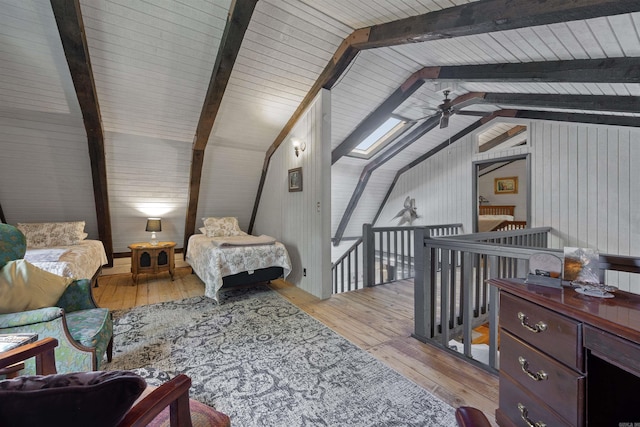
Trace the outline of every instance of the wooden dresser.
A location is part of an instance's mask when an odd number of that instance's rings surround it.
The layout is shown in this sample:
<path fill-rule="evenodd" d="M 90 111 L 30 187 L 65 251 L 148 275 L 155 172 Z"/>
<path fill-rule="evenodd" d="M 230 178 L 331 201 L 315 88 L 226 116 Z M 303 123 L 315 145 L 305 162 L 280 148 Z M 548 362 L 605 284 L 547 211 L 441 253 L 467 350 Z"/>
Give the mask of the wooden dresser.
<path fill-rule="evenodd" d="M 580 295 L 571 288 L 557 289 L 527 284 L 517 279 L 494 279 L 489 282 L 500 289 L 500 374 L 499 407 L 496 412 L 496 420 L 501 427 L 514 426 L 540 427 L 571 426 L 640 426 L 640 296 L 617 291 L 614 298 L 604 299 Z"/>

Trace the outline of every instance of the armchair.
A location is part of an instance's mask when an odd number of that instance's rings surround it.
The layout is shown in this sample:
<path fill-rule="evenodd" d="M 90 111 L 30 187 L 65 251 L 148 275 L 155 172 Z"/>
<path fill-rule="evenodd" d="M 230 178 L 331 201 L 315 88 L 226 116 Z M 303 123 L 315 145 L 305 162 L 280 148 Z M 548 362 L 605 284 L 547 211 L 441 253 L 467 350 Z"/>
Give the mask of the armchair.
<path fill-rule="evenodd" d="M 57 339 L 59 344 L 55 351 L 57 371 L 62 372 L 73 372 L 99 370 L 105 351 L 110 362 L 113 344 L 113 327 L 111 315 L 108 309 L 98 307 L 91 294 L 91 282 L 87 279 L 76 280 L 67 285 L 63 284 L 55 295 L 48 284 L 57 280 L 67 280 L 41 270 L 21 259 L 24 255 L 26 248 L 26 239 L 18 229 L 7 224 L 0 224 L 0 302 L 5 302 L 15 297 L 24 307 L 23 300 L 29 301 L 37 298 L 38 304 L 28 304 L 26 309 L 3 307 L 0 316 L 0 334 L 24 332 L 37 333 L 39 338 L 50 337 Z M 25 362 L 25 373 L 35 373 L 33 360 Z M 34 305 L 39 308 L 30 309 Z"/>
<path fill-rule="evenodd" d="M 62 425 L 69 426 L 80 425 L 129 427 L 134 426 L 148 426 L 196 427 L 200 426 L 229 427 L 231 422 L 228 416 L 209 407 L 189 399 L 190 378 L 182 373 L 158 387 L 148 387 L 142 377 L 127 371 L 110 371 L 84 372 L 55 375 L 53 348 L 58 342 L 54 339 L 49 338 L 0 354 L 0 369 L 30 357 L 35 357 L 39 361 L 37 373 L 50 375 L 26 376 L 0 382 L 0 420 L 12 426 L 51 425 Z M 191 423 L 195 406 L 199 408 L 197 423 Z"/>
<path fill-rule="evenodd" d="M 9 333 L 28 332 L 37 333 L 40 338 L 47 337 L 57 338 L 59 346 L 55 349 L 57 372 L 75 372 L 96 370 L 100 368 L 103 357 L 106 351 L 108 361 L 111 361 L 113 344 L 113 327 L 111 315 L 108 309 L 98 308 L 91 295 L 91 282 L 87 278 L 73 282 L 68 286 L 55 306 L 20 312 L 4 314 L 0 314 L 0 333 L 4 334 Z M 35 372 L 33 362 L 28 360 L 25 364 L 25 373 L 31 374 Z"/>

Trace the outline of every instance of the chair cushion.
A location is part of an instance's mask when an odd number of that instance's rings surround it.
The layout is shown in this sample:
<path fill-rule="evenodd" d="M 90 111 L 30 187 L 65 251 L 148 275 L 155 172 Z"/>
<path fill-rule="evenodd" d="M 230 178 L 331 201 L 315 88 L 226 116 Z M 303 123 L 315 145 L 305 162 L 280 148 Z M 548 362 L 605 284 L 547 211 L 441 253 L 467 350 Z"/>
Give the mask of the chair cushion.
<path fill-rule="evenodd" d="M 26 252 L 26 238 L 22 232 L 15 227 L 8 224 L 0 223 L 0 270 L 9 261 L 15 260 L 23 258 Z"/>
<path fill-rule="evenodd" d="M 0 314 L 20 312 L 54 306 L 73 279 L 56 275 L 39 268 L 22 259 L 8 261 L 0 271 Z"/>
<path fill-rule="evenodd" d="M 103 336 L 104 333 L 108 333 L 109 328 L 105 328 L 105 324 L 109 321 L 109 310 L 105 308 L 96 308 L 94 309 L 82 310 L 69 313 L 66 314 L 66 319 L 69 332 L 75 341 L 87 347 L 95 348 L 99 342 L 110 340 L 110 333 L 108 337 Z"/>
<path fill-rule="evenodd" d="M 10 425 L 15 426 L 63 425 L 68 426 L 81 426 L 88 425 L 101 427 L 114 426 L 123 418 L 134 402 L 146 387 L 146 382 L 140 376 L 128 371 L 96 371 L 42 376 L 24 376 L 9 380 L 0 381 L 0 420 L 11 420 Z"/>

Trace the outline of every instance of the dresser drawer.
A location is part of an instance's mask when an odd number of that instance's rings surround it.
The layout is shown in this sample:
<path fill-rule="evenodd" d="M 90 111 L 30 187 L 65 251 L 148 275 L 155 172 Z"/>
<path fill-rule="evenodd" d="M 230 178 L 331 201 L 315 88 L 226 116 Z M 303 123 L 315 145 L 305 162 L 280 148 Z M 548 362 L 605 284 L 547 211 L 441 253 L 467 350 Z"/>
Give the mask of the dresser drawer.
<path fill-rule="evenodd" d="M 582 345 L 581 323 L 563 316 L 536 304 L 529 302 L 505 292 L 500 292 L 501 299 L 499 319 L 500 327 L 507 330 L 524 341 L 565 364 L 582 372 L 584 364 Z"/>
<path fill-rule="evenodd" d="M 496 415 L 498 419 L 505 417 L 509 419 L 515 426 L 520 426 L 525 427 L 541 423 L 547 427 L 574 427 L 580 425 L 574 424 L 570 424 L 552 412 L 534 397 L 526 393 L 515 383 L 511 381 L 505 376 L 500 375 L 500 384 L 499 409 Z"/>
<path fill-rule="evenodd" d="M 500 341 L 500 376 L 507 375 L 523 388 L 533 394 L 573 425 L 582 425 L 584 416 L 584 404 L 585 400 L 584 387 L 585 376 L 561 364 L 518 339 L 504 330 L 501 330 Z"/>

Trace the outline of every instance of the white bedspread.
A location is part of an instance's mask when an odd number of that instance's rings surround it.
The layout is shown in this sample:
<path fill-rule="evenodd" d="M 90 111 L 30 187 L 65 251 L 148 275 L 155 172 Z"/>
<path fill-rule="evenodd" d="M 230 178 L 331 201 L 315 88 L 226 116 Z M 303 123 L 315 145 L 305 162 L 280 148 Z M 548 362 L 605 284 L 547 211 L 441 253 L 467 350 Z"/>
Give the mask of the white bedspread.
<path fill-rule="evenodd" d="M 291 271 L 291 262 L 285 246 L 279 242 L 268 244 L 250 244 L 246 246 L 224 246 L 218 247 L 212 242 L 221 238 L 208 237 L 203 234 L 196 234 L 189 238 L 188 247 L 185 259 L 193 269 L 198 276 L 205 284 L 205 296 L 217 300 L 217 294 L 223 283 L 223 277 L 243 272 L 252 273 L 256 270 L 274 266 L 282 267 L 285 279 Z M 255 241 L 255 236 L 246 236 L 246 242 Z"/>
<path fill-rule="evenodd" d="M 54 247 L 39 249 L 27 249 L 24 259 L 40 268 L 60 276 L 67 277 L 71 277 L 75 279 L 91 279 L 101 266 L 107 264 L 108 260 L 102 242 L 97 240 L 82 240 L 79 244 L 75 245 Z"/>

